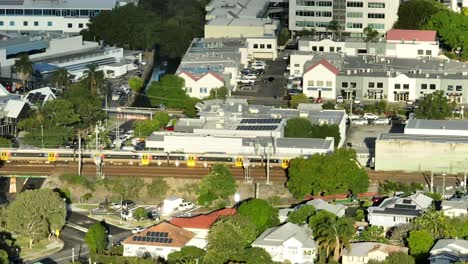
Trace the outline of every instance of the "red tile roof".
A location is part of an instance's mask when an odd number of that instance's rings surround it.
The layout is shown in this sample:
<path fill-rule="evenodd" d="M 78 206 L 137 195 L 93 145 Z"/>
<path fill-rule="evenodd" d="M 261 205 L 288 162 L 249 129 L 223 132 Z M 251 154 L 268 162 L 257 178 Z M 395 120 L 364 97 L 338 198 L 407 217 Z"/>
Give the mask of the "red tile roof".
<path fill-rule="evenodd" d="M 212 212 L 208 214 L 200 215 L 188 218 L 174 218 L 169 222 L 172 224 L 184 228 L 205 229 L 209 229 L 220 217 L 224 216 L 228 216 L 236 214 L 236 208 L 226 208 L 216 211 Z"/>
<path fill-rule="evenodd" d="M 223 76 L 215 72 L 211 71 L 199 77 L 198 77 L 191 73 L 186 71 L 184 71 L 177 74 L 180 75 L 184 74 L 186 75 L 195 81 L 197 81 L 208 75 L 210 75 L 214 76 L 214 77 L 222 82 L 224 82 L 224 80 Z"/>
<path fill-rule="evenodd" d="M 322 65 L 330 71 L 336 75 L 340 74 L 339 73 L 339 71 L 335 66 L 325 59 L 323 59 L 321 60 L 310 67 L 305 71 L 308 72 L 310 71 L 319 65 Z"/>
<path fill-rule="evenodd" d="M 161 223 L 150 227 L 144 230 L 125 239 L 122 244 L 142 245 L 147 246 L 170 247 L 178 247 L 180 248 L 185 246 L 196 234 L 192 232 L 166 222 Z M 172 243 L 167 243 L 144 241 L 134 241 L 134 237 L 150 237 L 147 232 L 168 232 L 167 238 L 172 239 Z"/>
<path fill-rule="evenodd" d="M 436 39 L 436 31 L 430 30 L 410 30 L 396 29 L 392 29 L 387 32 L 387 40 L 396 41 L 413 41 L 413 40 L 417 41 L 421 41 L 434 42 Z"/>

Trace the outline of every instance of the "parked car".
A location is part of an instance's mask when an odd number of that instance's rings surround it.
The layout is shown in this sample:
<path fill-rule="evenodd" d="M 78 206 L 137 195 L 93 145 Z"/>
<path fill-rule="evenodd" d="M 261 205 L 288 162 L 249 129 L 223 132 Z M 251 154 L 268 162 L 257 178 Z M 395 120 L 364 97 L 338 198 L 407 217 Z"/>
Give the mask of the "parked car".
<path fill-rule="evenodd" d="M 370 113 L 364 113 L 363 118 L 369 120 L 377 120 L 379 117 L 377 115 Z"/>
<path fill-rule="evenodd" d="M 404 124 L 404 120 L 400 119 L 402 118 L 396 115 L 391 115 L 393 116 L 389 116 L 388 120 L 391 125 L 397 125 Z"/>
<path fill-rule="evenodd" d="M 364 125 L 368 124 L 368 120 L 364 119 L 353 119 L 352 122 L 352 124 L 359 125 Z"/>
<path fill-rule="evenodd" d="M 273 81 L 274 81 L 274 77 L 266 77 L 268 78 L 264 78 L 263 81 L 265 83 L 269 83 Z"/>
<path fill-rule="evenodd" d="M 358 235 L 358 236 L 362 234 L 362 233 L 365 229 L 365 226 L 358 226 L 356 230 L 356 235 Z"/>
<path fill-rule="evenodd" d="M 257 75 L 261 75 L 265 73 L 265 70 L 263 69 L 259 69 L 252 72 Z"/>
<path fill-rule="evenodd" d="M 243 69 L 240 71 L 242 75 L 246 75 L 251 73 L 252 71 L 249 69 Z"/>
<path fill-rule="evenodd" d="M 121 150 L 126 151 L 135 151 L 136 149 L 136 147 L 134 146 L 123 146 L 121 149 Z"/>
<path fill-rule="evenodd" d="M 253 62 L 252 61 L 252 65 L 260 65 L 267 66 L 267 65 L 265 61 L 261 61 L 257 60 Z"/>
<path fill-rule="evenodd" d="M 121 204 L 119 203 L 113 202 L 115 203 L 111 203 L 111 208 L 115 210 L 120 209 L 121 208 Z"/>
<path fill-rule="evenodd" d="M 132 234 L 135 234 L 140 232 L 146 229 L 145 227 L 139 226 L 137 227 L 132 230 Z"/>
<path fill-rule="evenodd" d="M 129 136 L 132 137 L 133 137 L 134 133 L 134 130 L 129 130 L 124 134 Z"/>
<path fill-rule="evenodd" d="M 343 96 L 337 96 L 336 101 L 336 103 L 343 103 L 344 101 L 344 100 Z"/>
<path fill-rule="evenodd" d="M 377 118 L 379 119 L 375 119 L 373 123 L 377 125 L 388 125 L 389 123 L 389 119 L 383 118 Z"/>
<path fill-rule="evenodd" d="M 283 58 L 282 56 L 283 60 L 287 60 L 289 58 L 289 54 L 285 53 L 287 54 L 283 54 Z"/>
<path fill-rule="evenodd" d="M 380 205 L 385 198 L 388 198 L 385 196 L 375 196 L 372 198 L 373 206 L 377 206 Z"/>
<path fill-rule="evenodd" d="M 250 84 L 248 84 L 240 86 L 240 90 L 252 90 L 254 89 L 254 85 Z"/>
<path fill-rule="evenodd" d="M 131 200 L 123 200 L 122 203 L 122 208 L 124 209 L 128 209 L 133 207 L 137 205 Z"/>
<path fill-rule="evenodd" d="M 290 89 L 289 91 L 288 89 L 288 94 L 291 95 L 295 95 L 300 94 L 303 92 L 297 89 Z"/>
<path fill-rule="evenodd" d="M 359 99 L 358 97 L 354 98 L 354 102 L 353 100 L 354 104 L 360 104 L 361 103 L 360 98 Z"/>
<path fill-rule="evenodd" d="M 254 70 L 265 70 L 266 66 L 259 64 L 254 64 L 250 66 L 252 67 L 251 68 Z"/>
<path fill-rule="evenodd" d="M 362 116 L 358 115 L 350 114 L 348 116 L 350 120 L 362 119 Z"/>
<path fill-rule="evenodd" d="M 246 79 L 242 78 L 239 82 L 239 83 L 244 84 L 254 84 L 255 82 L 255 80 L 253 79 Z"/>
<path fill-rule="evenodd" d="M 185 202 L 181 203 L 178 207 L 179 212 L 180 211 L 184 211 L 188 210 L 193 209 L 195 205 L 193 203 L 189 202 Z"/>

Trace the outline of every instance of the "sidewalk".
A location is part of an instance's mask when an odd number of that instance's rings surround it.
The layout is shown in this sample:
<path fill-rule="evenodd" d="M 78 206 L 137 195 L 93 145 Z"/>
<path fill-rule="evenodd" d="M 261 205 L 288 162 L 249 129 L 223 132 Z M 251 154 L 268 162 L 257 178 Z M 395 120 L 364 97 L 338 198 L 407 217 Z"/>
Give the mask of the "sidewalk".
<path fill-rule="evenodd" d="M 43 249 L 39 251 L 34 251 L 34 248 L 30 250 L 33 251 L 21 256 L 25 261 L 36 259 L 37 259 L 48 256 L 60 251 L 64 247 L 64 243 L 60 239 L 54 238 L 53 237 L 48 245 Z"/>

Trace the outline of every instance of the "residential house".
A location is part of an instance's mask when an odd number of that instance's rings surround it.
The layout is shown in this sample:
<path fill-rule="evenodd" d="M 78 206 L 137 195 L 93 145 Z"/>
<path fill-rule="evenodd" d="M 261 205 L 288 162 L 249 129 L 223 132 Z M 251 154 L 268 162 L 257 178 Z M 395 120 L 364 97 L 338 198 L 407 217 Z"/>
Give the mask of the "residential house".
<path fill-rule="evenodd" d="M 3 115 L 0 121 L 0 135 L 16 135 L 17 131 L 17 125 L 20 119 L 26 117 L 29 106 L 26 102 L 19 100 L 9 100 L 3 108 Z"/>
<path fill-rule="evenodd" d="M 468 195 L 466 195 L 460 199 L 444 200 L 441 204 L 441 210 L 445 215 L 449 217 L 453 217 L 468 216 Z"/>
<path fill-rule="evenodd" d="M 270 255 L 273 261 L 280 262 L 288 261 L 292 263 L 313 263 L 316 255 L 316 242 L 313 240 L 312 231 L 307 225 L 301 226 L 290 223 L 285 223 L 283 225 L 267 229 L 252 243 L 252 247 L 259 247 L 265 249 Z"/>
<path fill-rule="evenodd" d="M 211 90 L 219 88 L 225 85 L 224 82 L 224 77 L 220 74 L 211 71 L 207 73 L 200 75 L 194 74 L 189 72 L 183 71 L 177 75 L 185 80 L 185 88 L 186 92 L 189 96 L 201 99 L 209 96 L 211 91 Z"/>
<path fill-rule="evenodd" d="M 304 72 L 303 79 L 303 93 L 309 97 L 329 99 L 336 99 L 336 77 L 339 73 L 339 70 L 332 64 L 328 61 L 324 59 L 316 63 L 311 66 Z"/>
<path fill-rule="evenodd" d="M 194 240 L 198 240 L 198 244 L 200 248 L 204 248 L 207 244 L 207 237 L 211 227 L 216 221 L 222 217 L 226 216 L 230 216 L 236 214 L 236 208 L 227 208 L 219 210 L 206 214 L 199 215 L 192 217 L 180 217 L 172 218 L 170 221 L 171 224 L 192 232 L 195 233 Z"/>
<path fill-rule="evenodd" d="M 468 262 L 468 240 L 456 239 L 439 239 L 436 243 L 431 250 L 429 260 L 430 264 L 446 264 L 458 262 L 464 262 L 462 263 Z"/>
<path fill-rule="evenodd" d="M 340 204 L 332 204 L 325 201 L 321 199 L 315 199 L 307 202 L 306 205 L 310 205 L 314 206 L 317 211 L 321 211 L 323 210 L 331 213 L 336 215 L 338 217 L 343 217 L 345 214 L 346 207 L 344 205 Z"/>
<path fill-rule="evenodd" d="M 392 253 L 400 252 L 404 253 L 408 253 L 408 248 L 404 247 L 385 244 L 373 242 L 361 242 L 357 243 L 351 243 L 350 250 L 344 248 L 342 255 L 342 264 L 367 264 L 370 260 L 383 261 Z"/>
<path fill-rule="evenodd" d="M 166 222 L 163 222 L 144 230 L 125 239 L 122 243 L 124 250 L 123 256 L 140 257 L 145 254 L 149 254 L 154 258 L 162 257 L 166 259 L 169 254 L 176 251 L 180 251 L 182 247 L 189 246 L 197 246 L 196 241 L 194 241 L 195 233 L 184 229 Z"/>
<path fill-rule="evenodd" d="M 28 103 L 32 106 L 41 107 L 45 105 L 48 101 L 56 99 L 56 95 L 53 92 L 49 87 L 44 87 L 38 89 L 32 90 L 25 95 L 24 101 Z"/>
<path fill-rule="evenodd" d="M 410 220 L 420 215 L 432 205 L 433 199 L 427 196 L 419 192 L 407 197 L 393 197 L 385 199 L 379 206 L 368 207 L 368 220 L 371 225 L 381 226 L 386 229 L 402 224 L 410 222 Z"/>

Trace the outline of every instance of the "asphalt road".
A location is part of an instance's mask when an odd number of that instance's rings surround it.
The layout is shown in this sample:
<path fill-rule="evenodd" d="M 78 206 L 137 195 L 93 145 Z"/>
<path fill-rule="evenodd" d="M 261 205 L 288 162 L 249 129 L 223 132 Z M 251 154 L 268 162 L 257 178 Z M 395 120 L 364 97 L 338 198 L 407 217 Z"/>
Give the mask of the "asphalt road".
<path fill-rule="evenodd" d="M 85 233 L 76 229 L 66 226 L 62 231 L 60 238 L 64 243 L 63 249 L 56 253 L 47 257 L 26 262 L 27 264 L 32 263 L 39 262 L 46 264 L 60 264 L 71 263 L 73 251 L 74 248 L 75 259 L 79 258 L 85 260 L 87 259 L 89 251 L 84 240 Z M 88 228 L 98 221 L 79 213 L 72 212 L 66 221 L 72 223 L 84 228 Z M 116 242 L 131 235 L 130 231 L 111 225 L 107 224 L 108 229 L 111 237 L 109 238 L 110 242 Z"/>

